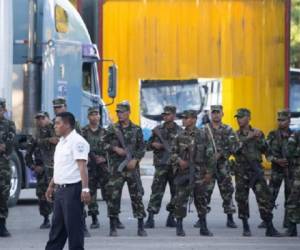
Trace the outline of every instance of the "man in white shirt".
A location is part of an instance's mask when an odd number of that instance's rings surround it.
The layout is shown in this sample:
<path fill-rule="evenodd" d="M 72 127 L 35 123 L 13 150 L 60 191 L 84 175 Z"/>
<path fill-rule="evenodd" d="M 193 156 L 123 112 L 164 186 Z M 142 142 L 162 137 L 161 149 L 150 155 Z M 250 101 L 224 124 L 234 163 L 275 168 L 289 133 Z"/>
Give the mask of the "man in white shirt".
<path fill-rule="evenodd" d="M 84 138 L 77 133 L 75 129 L 75 119 L 72 113 L 68 112 L 62 112 L 56 116 L 55 123 L 55 132 L 60 138 L 59 142 L 56 147 L 54 157 L 54 174 L 46 193 L 47 200 L 52 201 L 55 188 L 54 208 L 53 212 L 52 223 L 48 241 L 46 246 L 46 250 L 59 250 L 64 248 L 65 243 L 68 237 L 69 249 L 74 250 L 84 249 L 84 223 L 82 215 L 83 207 L 83 203 L 88 204 L 91 199 L 88 186 L 88 179 L 87 162 L 89 150 L 89 145 Z"/>

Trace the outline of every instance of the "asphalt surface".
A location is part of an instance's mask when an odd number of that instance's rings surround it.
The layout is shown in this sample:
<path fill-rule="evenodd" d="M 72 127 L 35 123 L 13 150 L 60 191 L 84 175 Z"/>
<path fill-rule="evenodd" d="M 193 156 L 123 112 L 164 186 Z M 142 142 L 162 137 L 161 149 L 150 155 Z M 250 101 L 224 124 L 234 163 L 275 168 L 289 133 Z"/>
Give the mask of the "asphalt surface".
<path fill-rule="evenodd" d="M 246 250 L 250 249 L 261 250 L 289 250 L 300 249 L 300 237 L 288 238 L 268 238 L 264 236 L 265 230 L 256 228 L 260 220 L 255 198 L 252 191 L 250 197 L 251 213 L 250 224 L 253 237 L 243 237 L 241 222 L 235 214 L 235 220 L 239 227 L 236 229 L 230 229 L 225 226 L 226 218 L 223 213 L 222 204 L 218 189 L 216 186 L 213 196 L 211 205 L 212 209 L 208 217 L 208 223 L 210 230 L 214 233 L 214 237 L 204 237 L 199 235 L 199 230 L 192 227 L 197 218 L 194 206 L 192 206 L 193 212 L 189 213 L 187 217 L 184 221 L 184 227 L 187 237 L 177 237 L 174 228 L 165 228 L 165 221 L 168 214 L 165 209 L 167 203 L 169 199 L 169 190 L 167 190 L 163 200 L 162 208 L 159 215 L 155 217 L 156 228 L 147 230 L 149 236 L 143 238 L 136 236 L 137 230 L 137 222 L 132 216 L 130 200 L 127 187 L 125 186 L 123 191 L 121 220 L 127 228 L 123 230 L 117 230 L 120 236 L 116 238 L 108 237 L 109 227 L 109 222 L 107 216 L 106 205 L 103 201 L 99 200 L 100 210 L 100 229 L 96 229 L 90 230 L 92 237 L 85 240 L 85 249 L 120 249 L 124 250 L 141 249 L 159 249 L 163 250 L 172 249 L 202 249 L 215 250 L 219 249 L 238 250 Z M 21 199 L 18 205 L 10 209 L 10 212 L 7 224 L 12 236 L 11 238 L 0 238 L 0 250 L 15 250 L 44 249 L 48 236 L 49 230 L 43 230 L 39 229 L 42 219 L 39 215 L 34 190 L 24 190 L 21 195 Z M 283 192 L 281 190 L 278 200 L 278 207 L 274 212 L 274 224 L 280 232 L 285 232 L 282 227 L 283 213 Z M 143 176 L 142 180 L 145 191 L 144 201 L 145 207 L 148 203 L 151 190 L 152 176 Z M 144 165 L 145 173 L 150 173 L 154 170 L 147 166 L 148 162 Z M 90 225 L 92 219 L 88 218 L 86 223 Z"/>

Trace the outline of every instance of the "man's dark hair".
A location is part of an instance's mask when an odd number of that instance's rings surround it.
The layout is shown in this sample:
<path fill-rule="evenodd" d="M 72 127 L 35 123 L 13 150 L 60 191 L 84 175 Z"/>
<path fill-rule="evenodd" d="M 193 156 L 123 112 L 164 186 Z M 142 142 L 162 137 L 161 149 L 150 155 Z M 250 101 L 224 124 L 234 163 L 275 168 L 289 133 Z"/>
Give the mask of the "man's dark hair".
<path fill-rule="evenodd" d="M 64 123 L 68 123 L 71 127 L 73 130 L 75 127 L 75 119 L 74 115 L 70 112 L 64 112 L 57 114 L 56 118 L 57 117 L 61 117 L 61 119 L 62 119 Z"/>

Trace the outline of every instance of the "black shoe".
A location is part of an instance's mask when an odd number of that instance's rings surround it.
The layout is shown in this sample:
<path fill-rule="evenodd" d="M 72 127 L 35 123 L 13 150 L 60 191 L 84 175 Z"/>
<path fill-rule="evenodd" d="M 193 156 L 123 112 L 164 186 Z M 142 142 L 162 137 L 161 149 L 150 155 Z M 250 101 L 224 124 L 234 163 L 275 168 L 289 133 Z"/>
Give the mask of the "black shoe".
<path fill-rule="evenodd" d="M 183 229 L 183 225 L 182 223 L 183 219 L 181 218 L 179 219 L 177 219 L 176 231 L 176 235 L 179 236 L 184 237 L 186 235 Z"/>
<path fill-rule="evenodd" d="M 138 221 L 138 228 L 137 235 L 143 237 L 147 236 L 147 233 L 144 229 L 144 223 L 143 218 L 139 218 Z"/>
<path fill-rule="evenodd" d="M 174 217 L 172 213 L 169 213 L 166 223 L 166 227 L 172 227 L 172 228 L 176 227 L 176 222 Z"/>
<path fill-rule="evenodd" d="M 263 221 L 258 225 L 258 228 L 262 228 L 260 229 L 265 228 L 267 227 L 266 224 L 266 223 L 267 222 Z"/>
<path fill-rule="evenodd" d="M 92 222 L 90 226 L 91 229 L 96 229 L 100 227 L 100 226 L 97 215 L 92 215 Z"/>
<path fill-rule="evenodd" d="M 145 223 L 144 227 L 147 228 L 153 228 L 155 227 L 154 214 L 151 212 L 149 212 L 147 220 Z"/>
<path fill-rule="evenodd" d="M 198 221 L 194 223 L 193 227 L 196 228 L 200 228 L 201 227 L 201 223 L 199 218 Z"/>
<path fill-rule="evenodd" d="M 267 226 L 265 235 L 269 237 L 281 237 L 282 235 L 277 231 L 273 225 L 272 221 L 268 221 L 270 222 L 266 222 L 266 224 Z"/>
<path fill-rule="evenodd" d="M 232 214 L 228 214 L 227 217 L 227 224 L 226 224 L 228 228 L 237 228 L 237 226 L 234 221 L 233 219 L 233 215 Z"/>
<path fill-rule="evenodd" d="M 200 235 L 205 236 L 210 236 L 210 237 L 214 235 L 209 231 L 209 229 L 207 227 L 206 216 L 204 216 L 199 219 L 200 223 Z"/>
<path fill-rule="evenodd" d="M 51 227 L 50 222 L 48 217 L 44 217 L 44 221 L 43 222 L 40 226 L 40 229 L 49 229 Z"/>
<path fill-rule="evenodd" d="M 296 237 L 298 235 L 297 232 L 297 224 L 295 223 L 290 222 L 287 224 L 289 224 L 287 229 L 284 235 L 284 236 L 289 237 Z"/>
<path fill-rule="evenodd" d="M 10 237 L 11 235 L 7 229 L 6 226 L 5 220 L 6 219 L 2 218 L 0 220 L 0 237 Z"/>
<path fill-rule="evenodd" d="M 125 227 L 120 220 L 118 216 L 116 219 L 116 228 L 119 229 L 125 229 Z"/>
<path fill-rule="evenodd" d="M 117 218 L 110 217 L 110 229 L 109 236 L 114 237 L 118 236 L 117 231 L 117 225 L 116 227 L 117 223 Z"/>
<path fill-rule="evenodd" d="M 252 236 L 252 234 L 249 226 L 248 221 L 247 219 L 243 219 L 243 236 L 248 237 Z"/>

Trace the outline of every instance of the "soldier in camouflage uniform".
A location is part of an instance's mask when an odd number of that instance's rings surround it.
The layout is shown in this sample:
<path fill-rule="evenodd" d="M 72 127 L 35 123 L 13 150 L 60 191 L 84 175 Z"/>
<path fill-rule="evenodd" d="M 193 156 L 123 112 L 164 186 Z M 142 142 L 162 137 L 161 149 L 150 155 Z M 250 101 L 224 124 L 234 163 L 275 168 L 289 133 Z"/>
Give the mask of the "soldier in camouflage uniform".
<path fill-rule="evenodd" d="M 277 237 L 281 235 L 278 232 L 274 227 L 272 221 L 273 217 L 272 210 L 273 206 L 272 201 L 272 196 L 264 177 L 263 168 L 261 164 L 262 160 L 262 154 L 267 154 L 268 147 L 263 134 L 261 131 L 250 126 L 250 118 L 251 114 L 249 110 L 244 108 L 242 108 L 237 111 L 236 116 L 239 127 L 237 134 L 240 145 L 234 156 L 237 164 L 235 173 L 236 181 L 236 196 L 235 196 L 238 206 L 238 214 L 243 223 L 243 236 L 252 236 L 248 222 L 248 218 L 250 217 L 249 210 L 249 190 L 252 189 L 256 197 L 261 218 L 266 224 L 266 236 Z"/>
<path fill-rule="evenodd" d="M 293 180 L 291 184 L 291 191 L 287 201 L 286 207 L 288 224 L 288 228 L 285 234 L 286 236 L 293 237 L 297 236 L 297 224 L 300 224 L 300 131 L 295 131 L 290 137 L 287 144 L 288 158 L 293 161 Z"/>
<path fill-rule="evenodd" d="M 0 237 L 7 237 L 11 235 L 6 228 L 6 219 L 8 215 L 8 201 L 10 192 L 11 176 L 11 170 L 9 162 L 9 156 L 12 152 L 13 148 L 13 143 L 16 131 L 14 122 L 11 121 L 5 118 L 4 115 L 6 112 L 6 100 L 0 97 Z"/>
<path fill-rule="evenodd" d="M 116 223 L 117 225 L 117 218 L 120 212 L 120 207 L 122 190 L 125 182 L 127 182 L 130 195 L 133 212 L 133 216 L 138 219 L 138 236 L 146 236 L 143 219 L 146 215 L 142 199 L 143 195 L 143 190 L 140 175 L 139 163 L 144 156 L 145 152 L 145 145 L 141 128 L 131 122 L 129 118 L 130 114 L 130 106 L 128 102 L 125 101 L 118 104 L 116 110 L 118 118 L 118 122 L 108 127 L 105 140 L 107 143 L 106 148 L 109 153 L 109 161 L 110 177 L 107 186 L 108 202 L 108 216 L 110 219 L 110 236 L 117 236 Z M 124 169 L 119 169 L 124 166 Z"/>
<path fill-rule="evenodd" d="M 67 106 L 66 99 L 60 97 L 58 98 L 57 98 L 52 101 L 53 105 L 53 109 L 55 114 L 56 115 L 63 112 L 67 112 Z M 85 219 L 87 216 L 87 214 L 85 208 L 83 212 L 84 222 L 84 235 L 85 237 L 89 237 L 91 236 L 87 228 L 86 224 Z M 76 119 L 75 124 L 75 129 L 77 133 L 81 135 L 82 131 L 81 130 L 80 124 Z M 55 118 L 53 118 L 53 124 L 55 124 Z M 58 144 L 58 139 L 57 142 Z"/>
<path fill-rule="evenodd" d="M 35 172 L 37 180 L 36 193 L 38 199 L 39 209 L 40 215 L 44 217 L 44 221 L 40 226 L 41 229 L 45 229 L 50 228 L 49 216 L 52 212 L 52 204 L 46 200 L 45 194 L 48 186 L 53 176 L 53 167 L 54 153 L 56 145 L 56 137 L 53 124 L 50 121 L 48 113 L 42 111 L 37 113 L 35 117 L 36 121 L 36 133 L 27 151 L 28 153 L 26 160 L 27 165 Z"/>
<path fill-rule="evenodd" d="M 285 198 L 284 205 L 286 208 L 286 203 L 290 193 L 291 184 L 292 180 L 292 166 L 291 161 L 288 161 L 287 156 L 287 143 L 289 138 L 292 133 L 289 127 L 290 123 L 290 112 L 287 110 L 283 110 L 277 113 L 278 129 L 274 130 L 269 133 L 267 137 L 267 141 L 269 148 L 268 160 L 272 162 L 272 169 L 269 187 L 272 194 L 273 209 L 275 206 L 276 200 L 282 183 L 284 180 L 284 190 Z M 286 211 L 285 212 L 283 226 L 287 228 Z M 265 228 L 265 224 L 263 221 L 259 226 L 259 228 Z"/>
<path fill-rule="evenodd" d="M 164 122 L 163 124 L 158 126 L 152 130 L 152 135 L 149 140 L 148 145 L 148 149 L 153 150 L 154 155 L 153 164 L 155 167 L 155 172 L 153 181 L 151 189 L 152 191 L 147 209 L 148 213 L 148 218 L 145 225 L 146 228 L 154 228 L 154 214 L 158 214 L 161 206 L 162 200 L 165 190 L 167 183 L 169 184 L 170 191 L 171 195 L 171 199 L 167 207 L 167 211 L 169 211 L 169 215 L 166 224 L 167 227 L 175 227 L 176 224 L 173 213 L 174 213 L 174 201 L 175 189 L 173 181 L 174 181 L 173 166 L 167 163 L 169 162 L 171 145 L 174 139 L 182 129 L 174 121 L 176 117 L 176 107 L 172 106 L 165 106 L 162 115 Z M 166 145 L 166 149 L 164 145 Z"/>
<path fill-rule="evenodd" d="M 205 145 L 202 144 L 203 134 L 196 126 L 197 116 L 197 112 L 193 110 L 185 110 L 182 115 L 184 130 L 176 137 L 172 146 L 172 155 L 170 161 L 174 165 L 175 178 L 174 180 L 176 193 L 175 196 L 175 209 L 174 213 L 177 220 L 176 232 L 177 236 L 185 236 L 182 223 L 187 213 L 187 205 L 190 204 L 191 200 L 195 195 L 195 203 L 199 216 L 201 213 L 201 226 L 200 233 L 201 235 L 212 236 L 211 232 L 207 228 L 205 216 L 206 216 L 207 201 L 206 196 L 206 187 L 209 173 L 204 165 L 204 151 Z"/>
<path fill-rule="evenodd" d="M 216 181 L 217 181 L 220 192 L 223 202 L 224 213 L 227 214 L 227 221 L 226 225 L 230 228 L 236 228 L 237 226 L 233 219 L 233 214 L 236 210 L 233 201 L 233 197 L 234 189 L 230 172 L 229 163 L 229 158 L 232 154 L 234 150 L 238 145 L 235 133 L 231 127 L 227 125 L 222 123 L 223 111 L 223 107 L 220 105 L 211 105 L 211 122 L 205 125 L 204 129 L 208 136 L 215 146 L 217 151 L 212 157 L 218 159 L 215 161 L 211 161 L 215 166 L 211 166 L 216 170 L 215 171 L 207 188 L 207 192 L 208 204 L 210 203 L 211 198 L 214 188 Z M 196 227 L 200 227 L 200 218 L 194 226 Z"/>
<path fill-rule="evenodd" d="M 92 223 L 90 227 L 93 229 L 99 228 L 99 224 L 98 217 L 99 212 L 97 200 L 97 190 L 100 185 L 102 193 L 102 197 L 106 202 L 107 198 L 106 189 L 106 185 L 108 181 L 109 175 L 107 164 L 106 152 L 104 149 L 104 138 L 106 133 L 105 129 L 100 126 L 100 120 L 99 107 L 90 107 L 88 110 L 88 116 L 89 124 L 85 126 L 82 130 L 82 135 L 87 141 L 90 145 L 90 149 L 88 165 L 89 177 L 89 185 L 91 197 L 91 202 L 88 207 L 89 208 L 88 213 L 92 218 Z"/>

